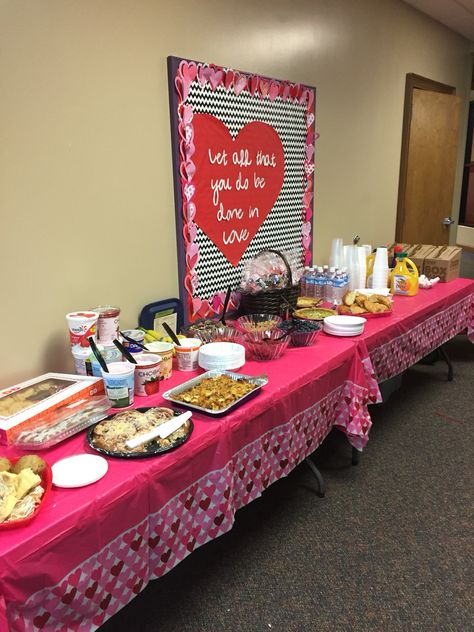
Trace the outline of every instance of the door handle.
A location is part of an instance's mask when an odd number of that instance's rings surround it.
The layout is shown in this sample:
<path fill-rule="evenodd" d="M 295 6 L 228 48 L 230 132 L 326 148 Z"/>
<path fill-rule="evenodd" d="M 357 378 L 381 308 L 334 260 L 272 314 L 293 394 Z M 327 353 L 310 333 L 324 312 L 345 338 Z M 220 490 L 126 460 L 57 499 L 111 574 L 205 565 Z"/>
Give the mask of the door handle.
<path fill-rule="evenodd" d="M 455 220 L 454 220 L 449 217 L 444 217 L 441 224 L 449 226 L 450 225 L 455 224 Z"/>

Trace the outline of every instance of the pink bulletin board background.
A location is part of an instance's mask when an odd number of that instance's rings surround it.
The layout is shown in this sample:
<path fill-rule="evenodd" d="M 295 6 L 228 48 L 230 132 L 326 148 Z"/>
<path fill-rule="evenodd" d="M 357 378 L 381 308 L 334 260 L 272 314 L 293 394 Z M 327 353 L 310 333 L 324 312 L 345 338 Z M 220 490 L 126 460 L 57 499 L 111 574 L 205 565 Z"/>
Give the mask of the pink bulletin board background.
<path fill-rule="evenodd" d="M 301 265 L 311 264 L 311 254 L 314 180 L 315 102 L 315 88 L 301 84 L 273 79 L 218 66 L 169 56 L 168 64 L 180 291 L 186 322 L 221 313 L 227 287 L 233 288 L 228 311 L 236 310 L 239 302 L 238 290 L 244 262 L 266 248 L 287 252 L 292 251 Z"/>

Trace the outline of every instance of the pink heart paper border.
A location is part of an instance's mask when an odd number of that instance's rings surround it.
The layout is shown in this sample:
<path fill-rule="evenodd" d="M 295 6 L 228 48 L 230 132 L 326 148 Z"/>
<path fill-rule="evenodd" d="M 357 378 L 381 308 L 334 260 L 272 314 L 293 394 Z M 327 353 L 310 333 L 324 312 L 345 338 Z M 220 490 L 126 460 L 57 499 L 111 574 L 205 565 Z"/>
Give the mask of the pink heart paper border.
<path fill-rule="evenodd" d="M 203 87 L 208 83 L 214 92 L 219 86 L 227 91 L 232 90 L 237 96 L 245 89 L 255 98 L 273 101 L 278 98 L 306 105 L 306 119 L 307 131 L 304 167 L 305 186 L 303 198 L 303 225 L 302 229 L 303 265 L 310 265 L 312 256 L 311 249 L 312 234 L 308 231 L 313 213 L 312 207 L 315 165 L 314 160 L 314 144 L 319 135 L 315 130 L 315 90 L 302 84 L 271 79 L 252 74 L 248 74 L 213 64 L 206 64 L 182 59 L 179 65 L 174 82 L 178 97 L 178 127 L 183 229 L 186 267 L 184 279 L 184 285 L 189 298 L 187 308 L 187 320 L 192 322 L 198 319 L 214 316 L 222 305 L 222 292 L 216 294 L 208 300 L 203 300 L 195 295 L 200 283 L 195 269 L 200 256 L 199 247 L 196 241 L 195 206 L 193 201 L 195 187 L 192 181 L 196 170 L 192 157 L 195 151 L 193 141 L 194 134 L 192 106 L 186 103 L 191 85 L 194 81 Z M 239 299 L 238 292 L 232 292 L 229 304 L 229 310 L 238 309 Z"/>

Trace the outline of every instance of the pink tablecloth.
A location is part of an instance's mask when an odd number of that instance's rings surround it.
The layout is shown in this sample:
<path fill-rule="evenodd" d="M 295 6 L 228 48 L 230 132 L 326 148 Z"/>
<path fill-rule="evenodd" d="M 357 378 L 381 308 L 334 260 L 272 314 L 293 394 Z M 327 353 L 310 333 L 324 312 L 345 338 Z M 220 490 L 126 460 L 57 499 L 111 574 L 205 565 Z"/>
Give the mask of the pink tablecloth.
<path fill-rule="evenodd" d="M 333 340 L 320 334 L 315 347 L 288 350 L 284 357 L 271 363 L 247 363 L 243 372 L 253 375 L 266 371 L 270 382 L 258 396 L 225 417 L 215 418 L 193 415 L 195 429 L 188 442 L 173 452 L 154 458 L 131 460 L 109 459 L 109 471 L 103 479 L 88 487 L 70 490 L 53 488 L 37 518 L 28 527 L 0 533 L 0 629 L 13 631 L 34 630 L 94 630 L 143 590 L 149 580 L 163 575 L 198 547 L 231 529 L 237 509 L 258 497 L 271 483 L 286 475 L 318 446 L 333 426 L 340 427 L 359 450 L 365 445 L 371 424 L 367 409 L 367 401 L 377 399 L 377 386 L 369 385 L 359 353 L 350 340 Z M 90 451 L 83 433 L 44 453 L 51 465 L 63 456 Z M 159 395 L 141 399 L 136 405 L 161 405 L 166 402 Z M 175 373 L 172 379 L 162 384 L 166 388 L 192 375 Z"/>
<path fill-rule="evenodd" d="M 401 373 L 438 347 L 466 329 L 470 341 L 474 342 L 474 280 L 458 278 L 448 283 L 440 283 L 430 290 L 420 290 L 415 297 L 394 296 L 393 315 L 367 319 L 363 335 L 353 339 L 364 361 L 370 379 L 371 374 L 379 383 Z"/>

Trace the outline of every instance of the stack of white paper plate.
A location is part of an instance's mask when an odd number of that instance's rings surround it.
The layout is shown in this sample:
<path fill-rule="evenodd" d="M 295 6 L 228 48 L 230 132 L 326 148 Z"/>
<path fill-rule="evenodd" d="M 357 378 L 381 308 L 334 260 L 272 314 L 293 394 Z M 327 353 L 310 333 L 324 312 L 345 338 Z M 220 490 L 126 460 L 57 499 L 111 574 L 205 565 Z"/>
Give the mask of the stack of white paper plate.
<path fill-rule="evenodd" d="M 242 367 L 245 363 L 245 347 L 239 344 L 230 342 L 215 342 L 202 345 L 199 350 L 199 357 L 198 362 L 200 367 L 207 370 L 217 369 L 228 370 L 234 370 Z"/>
<path fill-rule="evenodd" d="M 338 315 L 334 316 L 329 316 L 325 318 L 323 328 L 325 333 L 336 336 L 346 337 L 349 336 L 358 336 L 363 332 L 366 319 L 358 316 Z"/>

